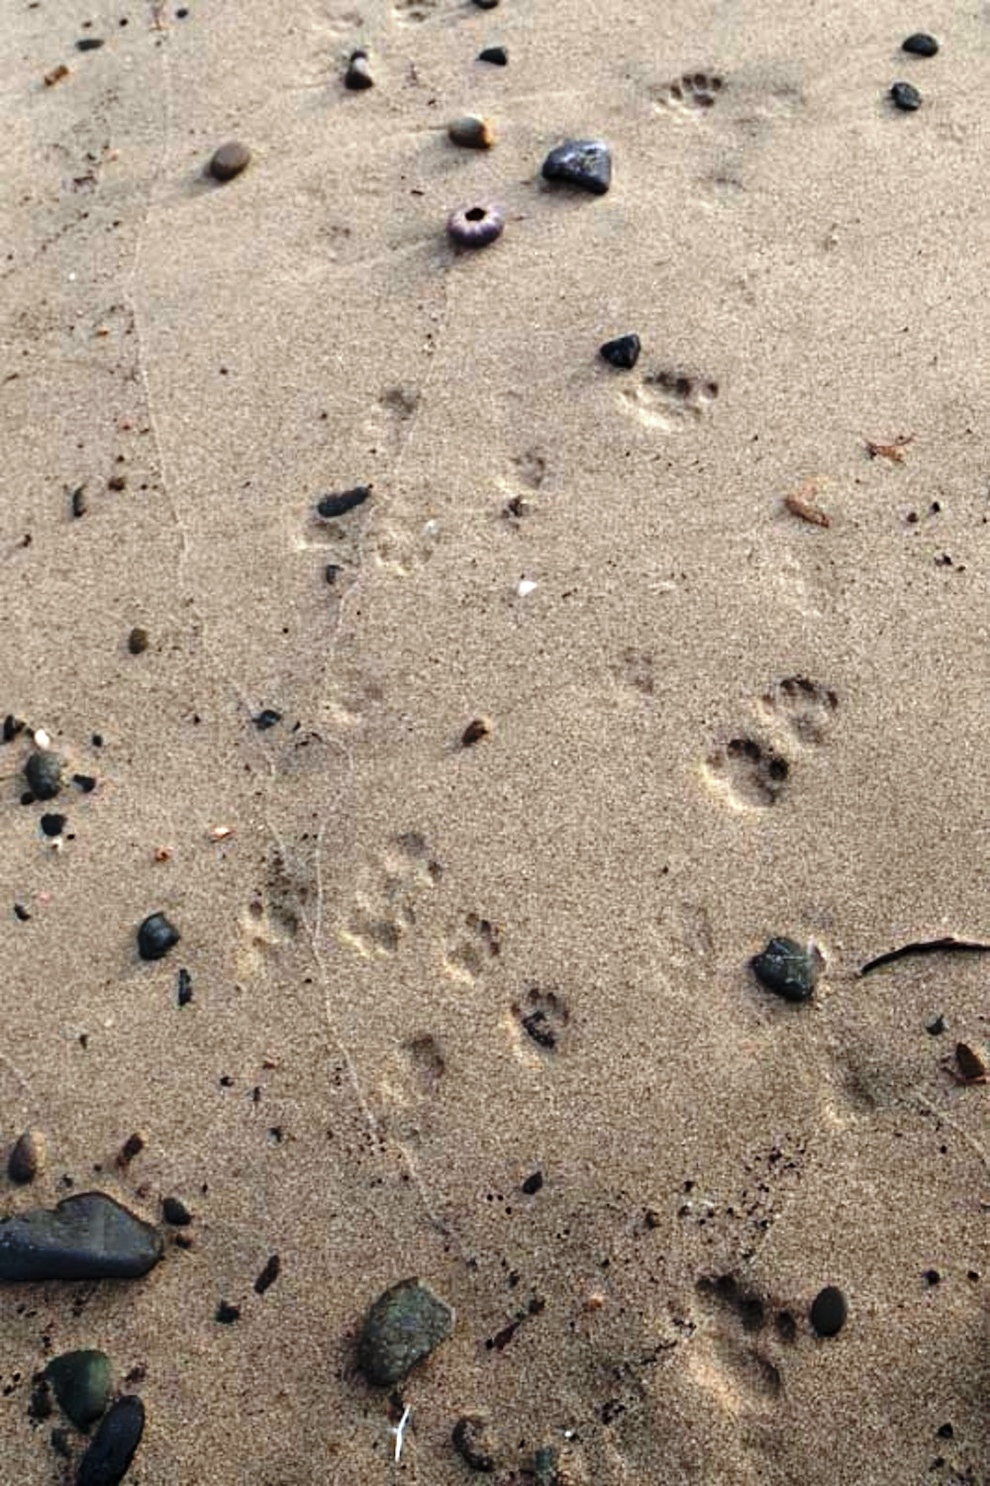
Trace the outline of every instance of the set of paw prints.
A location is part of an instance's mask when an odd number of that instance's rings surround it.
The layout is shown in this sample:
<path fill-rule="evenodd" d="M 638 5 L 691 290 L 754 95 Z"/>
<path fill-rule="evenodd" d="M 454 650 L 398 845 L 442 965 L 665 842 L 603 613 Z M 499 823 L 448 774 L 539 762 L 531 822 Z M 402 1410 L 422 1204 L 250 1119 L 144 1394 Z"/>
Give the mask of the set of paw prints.
<path fill-rule="evenodd" d="M 694 73 L 686 73 L 666 85 L 660 92 L 659 98 L 662 106 L 685 112 L 703 111 L 713 107 L 724 86 L 724 79 L 716 74 L 698 71 Z"/>
<path fill-rule="evenodd" d="M 793 765 L 799 749 L 817 747 L 825 743 L 839 705 L 835 691 L 804 676 L 789 676 L 773 684 L 759 700 L 756 710 L 764 729 L 741 730 L 713 746 L 702 767 L 707 781 L 732 807 L 747 810 L 765 810 L 777 804 L 789 786 Z"/>

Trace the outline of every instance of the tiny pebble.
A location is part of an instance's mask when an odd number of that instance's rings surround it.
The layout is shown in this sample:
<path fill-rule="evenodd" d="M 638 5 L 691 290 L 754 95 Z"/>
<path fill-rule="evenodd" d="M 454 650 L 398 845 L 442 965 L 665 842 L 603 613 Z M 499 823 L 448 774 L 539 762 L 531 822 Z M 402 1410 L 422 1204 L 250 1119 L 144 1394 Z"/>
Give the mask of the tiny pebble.
<path fill-rule="evenodd" d="M 95 1436 L 80 1461 L 74 1486 L 117 1486 L 125 1477 L 142 1438 L 145 1420 L 144 1406 L 138 1396 L 126 1395 L 116 1401 L 103 1418 Z"/>
<path fill-rule="evenodd" d="M 374 86 L 374 80 L 370 68 L 367 52 L 363 50 L 355 50 L 351 56 L 344 77 L 344 84 L 347 89 L 354 91 L 360 91 L 369 89 Z"/>
<path fill-rule="evenodd" d="M 943 1014 L 939 1014 L 932 1018 L 925 1024 L 926 1030 L 930 1035 L 935 1036 L 941 1035 L 946 1029 L 946 1022 Z"/>
<path fill-rule="evenodd" d="M 61 835 L 67 819 L 65 815 L 54 813 L 44 813 L 40 819 L 40 828 L 45 837 L 54 838 Z"/>
<path fill-rule="evenodd" d="M 789 938 L 779 937 L 770 940 L 762 952 L 751 959 L 750 965 L 756 977 L 764 987 L 790 1002 L 804 1002 L 811 998 L 824 963 L 820 952 L 814 944 L 802 945 Z"/>
<path fill-rule="evenodd" d="M 987 1063 L 977 1050 L 963 1042 L 957 1042 L 955 1050 L 956 1059 L 961 1077 L 967 1082 L 974 1083 L 983 1083 L 987 1081 L 988 1075 Z"/>
<path fill-rule="evenodd" d="M 274 708 L 265 708 L 252 718 L 253 722 L 256 728 L 260 731 L 265 731 L 270 729 L 282 720 L 283 714 Z"/>
<path fill-rule="evenodd" d="M 942 1277 L 940 1273 L 937 1269 L 932 1268 L 925 1271 L 922 1277 L 927 1284 L 934 1287 L 940 1283 Z"/>
<path fill-rule="evenodd" d="M 321 497 L 316 506 L 317 514 L 324 519 L 332 519 L 346 514 L 366 502 L 370 495 L 373 487 L 369 484 L 357 486 L 342 492 L 333 493 Z"/>
<path fill-rule="evenodd" d="M 105 43 L 102 38 L 94 37 L 85 37 L 77 40 L 75 44 L 76 49 L 80 52 L 88 52 L 97 50 L 103 47 Z"/>
<path fill-rule="evenodd" d="M 546 180 L 567 182 L 596 195 L 603 195 L 609 190 L 611 179 L 611 155 L 608 145 L 599 140 L 568 140 L 552 150 L 545 159 L 542 169 L 543 176 Z"/>
<path fill-rule="evenodd" d="M 522 1192 L 527 1195 L 534 1195 L 542 1189 L 544 1182 L 543 1176 L 541 1170 L 536 1170 L 522 1182 L 521 1187 Z"/>
<path fill-rule="evenodd" d="M 147 1143 L 145 1137 L 138 1132 L 134 1132 L 124 1142 L 115 1159 L 115 1165 L 120 1169 L 126 1169 L 130 1164 L 145 1148 Z"/>
<path fill-rule="evenodd" d="M 58 794 L 62 784 L 63 760 L 55 753 L 45 750 L 38 750 L 29 755 L 24 767 L 24 773 L 27 783 L 36 799 L 44 801 L 54 798 Z"/>
<path fill-rule="evenodd" d="M 7 714 L 4 718 L 2 726 L 2 739 L 3 743 L 9 743 L 20 733 L 24 730 L 25 724 L 22 719 L 17 718 L 12 714 Z"/>
<path fill-rule="evenodd" d="M 467 1414 L 458 1419 L 452 1434 L 452 1441 L 455 1448 L 470 1468 L 476 1472 L 491 1473 L 496 1469 L 497 1441 L 489 1419 L 481 1414 Z"/>
<path fill-rule="evenodd" d="M 237 140 L 227 142 L 216 150 L 209 163 L 209 172 L 218 182 L 226 182 L 232 180 L 246 168 L 251 158 L 251 150 L 245 145 Z"/>
<path fill-rule="evenodd" d="M 122 472 L 118 472 L 108 478 L 108 489 L 117 492 L 122 491 L 126 488 L 127 482 L 127 478 L 126 474 Z"/>
<path fill-rule="evenodd" d="M 272 1254 L 255 1280 L 253 1287 L 257 1295 L 262 1295 L 268 1290 L 278 1277 L 281 1269 L 280 1258 L 278 1254 Z"/>
<path fill-rule="evenodd" d="M 504 217 L 499 207 L 490 203 L 474 205 L 454 211 L 447 220 L 447 234 L 460 247 L 475 249 L 488 246 L 499 238 L 504 228 Z"/>
<path fill-rule="evenodd" d="M 85 493 L 85 486 L 79 486 L 70 493 L 70 501 L 71 513 L 74 518 L 80 518 L 85 514 L 88 508 L 88 504 Z"/>
<path fill-rule="evenodd" d="M 895 107 L 903 111 L 916 111 L 921 107 L 922 97 L 918 89 L 909 83 L 900 81 L 893 84 L 890 90 L 890 98 Z"/>
<path fill-rule="evenodd" d="M 22 1185 L 32 1182 L 44 1168 L 46 1160 L 46 1141 L 43 1133 L 38 1130 L 27 1130 L 20 1135 L 13 1147 L 8 1160 L 8 1177 L 16 1184 Z"/>
<path fill-rule="evenodd" d="M 168 1196 L 162 1200 L 162 1212 L 164 1223 L 174 1227 L 185 1227 L 190 1225 L 192 1221 L 192 1216 L 188 1208 L 180 1199 L 173 1196 Z"/>
<path fill-rule="evenodd" d="M 338 576 L 343 569 L 339 564 L 329 563 L 325 569 L 325 579 L 328 585 L 334 585 Z"/>
<path fill-rule="evenodd" d="M 222 1299 L 216 1308 L 215 1319 L 218 1323 L 226 1325 L 232 1324 L 240 1318 L 241 1312 L 239 1307 Z"/>
<path fill-rule="evenodd" d="M 491 46 L 483 49 L 478 55 L 478 60 L 494 65 L 505 67 L 508 63 L 508 53 L 504 46 Z"/>
<path fill-rule="evenodd" d="M 179 942 L 180 933 L 162 913 L 155 912 L 143 920 L 137 931 L 138 953 L 143 960 L 152 961 L 162 958 Z"/>
<path fill-rule="evenodd" d="M 810 1312 L 811 1324 L 818 1335 L 828 1337 L 835 1335 L 841 1330 L 846 1320 L 848 1310 L 846 1298 L 841 1290 L 834 1286 L 827 1286 L 818 1293 L 812 1304 Z"/>
<path fill-rule="evenodd" d="M 72 776 L 72 782 L 82 793 L 90 793 L 95 789 L 97 781 L 95 777 L 77 773 Z"/>
<path fill-rule="evenodd" d="M 149 644 L 149 633 L 144 627 L 133 627 L 128 636 L 128 649 L 131 654 L 136 656 L 146 651 Z"/>
<path fill-rule="evenodd" d="M 641 349 L 641 341 L 637 334 L 631 333 L 606 342 L 600 348 L 600 356 L 614 367 L 628 370 L 634 368 L 639 357 Z"/>
<path fill-rule="evenodd" d="M 69 76 L 69 68 L 64 64 L 59 64 L 44 75 L 43 81 L 46 87 L 51 87 L 65 78 Z"/>
<path fill-rule="evenodd" d="M 499 3 L 499 0 L 473 0 L 476 7 L 483 10 L 490 10 L 496 8 Z"/>
<path fill-rule="evenodd" d="M 466 748 L 472 746 L 486 737 L 490 735 L 492 729 L 490 720 L 482 716 L 471 721 L 467 726 L 461 736 L 461 745 Z"/>
<path fill-rule="evenodd" d="M 477 116 L 465 116 L 452 121 L 448 128 L 448 136 L 454 144 L 467 148 L 488 150 L 493 146 L 495 139 L 493 127 L 489 121 Z"/>
<path fill-rule="evenodd" d="M 31 916 L 30 912 L 19 903 L 14 902 L 13 909 L 15 915 L 19 921 L 24 922 L 30 921 Z"/>
<path fill-rule="evenodd" d="M 937 54 L 939 50 L 939 44 L 935 37 L 927 33 L 917 32 L 907 37 L 902 44 L 902 50 L 907 53 L 921 57 L 931 57 Z"/>
<path fill-rule="evenodd" d="M 180 1008 L 192 1003 L 193 995 L 192 979 L 187 969 L 181 968 L 178 973 L 177 982 L 177 1003 Z"/>

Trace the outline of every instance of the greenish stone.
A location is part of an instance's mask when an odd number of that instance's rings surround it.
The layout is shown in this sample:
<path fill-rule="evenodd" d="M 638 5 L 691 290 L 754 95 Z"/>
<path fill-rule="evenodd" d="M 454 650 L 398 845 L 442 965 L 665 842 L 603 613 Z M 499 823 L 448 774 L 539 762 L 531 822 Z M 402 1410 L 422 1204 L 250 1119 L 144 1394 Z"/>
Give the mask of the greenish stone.
<path fill-rule="evenodd" d="M 106 1354 L 99 1350 L 85 1349 L 63 1354 L 49 1362 L 46 1373 L 52 1384 L 59 1405 L 65 1415 L 79 1430 L 84 1431 L 105 1412 L 111 1391 L 111 1364 Z"/>
<path fill-rule="evenodd" d="M 453 1309 L 430 1289 L 414 1278 L 399 1283 L 383 1293 L 368 1311 L 358 1344 L 358 1362 L 368 1381 L 377 1386 L 390 1386 L 398 1382 L 452 1333 L 455 1318 Z"/>

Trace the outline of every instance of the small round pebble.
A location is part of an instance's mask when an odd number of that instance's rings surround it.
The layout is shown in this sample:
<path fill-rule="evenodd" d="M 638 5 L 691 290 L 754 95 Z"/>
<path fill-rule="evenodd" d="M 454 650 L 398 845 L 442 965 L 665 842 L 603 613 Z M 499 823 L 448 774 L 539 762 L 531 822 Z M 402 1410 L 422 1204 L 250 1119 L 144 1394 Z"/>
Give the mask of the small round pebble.
<path fill-rule="evenodd" d="M 180 941 L 180 933 L 162 913 L 152 913 L 142 922 L 137 931 L 138 953 L 143 960 L 150 961 L 161 959 Z"/>
<path fill-rule="evenodd" d="M 903 111 L 916 111 L 922 106 L 922 97 L 918 89 L 909 83 L 900 81 L 893 84 L 890 90 L 890 98 L 895 107 Z"/>
<path fill-rule="evenodd" d="M 218 182 L 228 182 L 240 174 L 247 166 L 251 159 L 251 150 L 239 141 L 233 140 L 224 144 L 217 149 L 210 160 L 209 172 Z"/>
<path fill-rule="evenodd" d="M 46 1144 L 44 1134 L 38 1130 L 26 1130 L 19 1136 L 10 1154 L 8 1161 L 8 1177 L 16 1184 L 22 1185 L 32 1182 L 44 1168 L 46 1159 Z"/>
<path fill-rule="evenodd" d="M 818 1293 L 811 1306 L 810 1315 L 811 1323 L 818 1336 L 829 1337 L 836 1335 L 842 1328 L 847 1318 L 848 1310 L 846 1298 L 841 1290 L 834 1286 L 827 1286 Z"/>
<path fill-rule="evenodd" d="M 927 33 L 917 32 L 907 37 L 902 44 L 902 50 L 908 54 L 927 58 L 936 55 L 939 50 L 939 43 L 935 37 Z"/>
<path fill-rule="evenodd" d="M 24 767 L 24 773 L 29 787 L 35 799 L 45 801 L 56 797 L 61 787 L 64 764 L 62 759 L 56 754 L 47 750 L 37 750 L 29 755 Z"/>
<path fill-rule="evenodd" d="M 474 3 L 477 8 L 484 10 L 490 10 L 495 8 L 499 5 L 499 0 L 474 0 Z"/>
<path fill-rule="evenodd" d="M 495 141 L 494 131 L 489 121 L 477 116 L 465 116 L 451 122 L 448 128 L 448 136 L 453 143 L 461 147 L 486 150 L 491 148 Z"/>
<path fill-rule="evenodd" d="M 147 629 L 139 626 L 131 630 L 128 637 L 128 649 L 131 654 L 136 656 L 148 650 L 150 639 Z"/>
<path fill-rule="evenodd" d="M 367 52 L 363 50 L 355 50 L 350 57 L 344 78 L 344 86 L 351 91 L 360 91 L 368 89 L 374 86 L 374 80 L 371 71 Z"/>
<path fill-rule="evenodd" d="M 500 208 L 493 204 L 487 203 L 458 209 L 452 213 L 447 222 L 447 233 L 458 246 L 472 249 L 484 247 L 496 241 L 504 229 L 504 217 Z"/>

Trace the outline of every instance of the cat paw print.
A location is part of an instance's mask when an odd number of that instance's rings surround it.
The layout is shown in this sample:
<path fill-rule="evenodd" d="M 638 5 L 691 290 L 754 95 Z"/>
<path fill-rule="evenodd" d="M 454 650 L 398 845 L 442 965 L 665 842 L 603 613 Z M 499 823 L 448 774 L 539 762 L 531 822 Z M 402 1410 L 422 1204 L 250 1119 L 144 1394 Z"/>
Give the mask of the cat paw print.
<path fill-rule="evenodd" d="M 379 1092 L 383 1121 L 395 1137 L 405 1143 L 416 1144 L 429 1129 L 437 1102 L 441 1095 L 446 1068 L 446 1060 L 442 1044 L 431 1033 L 421 1033 L 405 1039 L 395 1051 L 390 1067 L 380 1085 Z"/>
<path fill-rule="evenodd" d="M 712 749 L 705 761 L 704 772 L 708 781 L 737 809 L 764 810 L 776 805 L 785 788 L 790 772 L 789 760 L 771 746 L 748 735 L 738 735 Z"/>
<path fill-rule="evenodd" d="M 468 984 L 473 984 L 481 977 L 492 960 L 498 957 L 501 948 L 499 930 L 491 921 L 470 913 L 464 917 L 458 932 L 450 941 L 444 955 L 444 968 L 452 979 Z"/>
<path fill-rule="evenodd" d="M 417 921 L 416 904 L 423 894 L 432 891 L 442 874 L 441 864 L 432 857 L 425 839 L 419 832 L 409 832 L 395 837 L 378 859 L 367 867 L 349 919 L 338 931 L 340 941 L 366 958 L 393 955 L 399 950 L 403 938 Z"/>
<path fill-rule="evenodd" d="M 724 86 L 724 79 L 715 73 L 698 72 L 686 74 L 668 84 L 661 90 L 660 97 L 661 106 L 689 114 L 707 110 L 714 106 Z"/>
<path fill-rule="evenodd" d="M 790 676 L 774 683 L 762 697 L 760 704 L 764 717 L 788 730 L 795 740 L 806 745 L 816 745 L 823 742 L 832 724 L 838 705 L 838 698 L 834 690 L 803 676 Z"/>
<path fill-rule="evenodd" d="M 374 543 L 374 560 L 379 567 L 401 578 L 409 577 L 428 562 L 435 552 L 440 539 L 440 521 L 435 518 L 429 518 L 414 525 L 404 526 L 393 520 L 382 521 L 377 530 Z"/>
<path fill-rule="evenodd" d="M 529 1059 L 533 1054 L 550 1055 L 559 1051 L 570 1020 L 569 1009 L 565 1000 L 554 991 L 531 987 L 522 999 L 512 1004 L 512 1027 L 517 1054 Z"/>
<path fill-rule="evenodd" d="M 689 1354 L 695 1379 L 738 1413 L 742 1406 L 762 1409 L 770 1406 L 781 1392 L 782 1382 L 780 1370 L 772 1359 L 766 1336 L 770 1315 L 767 1305 L 754 1290 L 741 1284 L 732 1273 L 700 1278 L 696 1286 L 696 1300 L 703 1319 L 693 1337 Z"/>
<path fill-rule="evenodd" d="M 648 427 L 670 432 L 689 426 L 708 414 L 719 393 L 718 382 L 674 369 L 661 369 L 645 374 L 638 385 L 620 391 L 618 395 L 629 409 Z"/>

